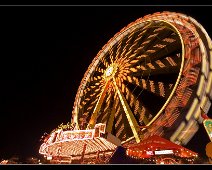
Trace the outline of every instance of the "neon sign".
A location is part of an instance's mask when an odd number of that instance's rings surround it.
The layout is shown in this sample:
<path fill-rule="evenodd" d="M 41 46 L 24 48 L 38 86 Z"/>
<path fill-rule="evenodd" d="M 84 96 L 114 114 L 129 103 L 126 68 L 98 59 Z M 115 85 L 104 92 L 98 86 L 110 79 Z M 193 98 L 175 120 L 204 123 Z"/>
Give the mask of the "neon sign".
<path fill-rule="evenodd" d="M 149 155 L 154 155 L 154 152 L 152 151 L 146 151 L 146 154 Z"/>
<path fill-rule="evenodd" d="M 155 155 L 168 154 L 173 154 L 173 150 L 162 150 L 158 151 L 155 151 Z"/>

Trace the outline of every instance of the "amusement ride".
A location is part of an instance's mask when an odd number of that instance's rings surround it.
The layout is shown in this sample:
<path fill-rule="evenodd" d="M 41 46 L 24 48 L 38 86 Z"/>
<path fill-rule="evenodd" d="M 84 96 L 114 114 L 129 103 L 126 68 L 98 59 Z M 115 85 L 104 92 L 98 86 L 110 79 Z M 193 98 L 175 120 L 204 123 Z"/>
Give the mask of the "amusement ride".
<path fill-rule="evenodd" d="M 149 139 L 153 136 L 158 136 L 167 140 L 177 145 L 186 145 L 199 129 L 204 120 L 202 113 L 207 114 L 211 105 L 212 93 L 212 44 L 211 40 L 203 26 L 193 18 L 184 14 L 173 12 L 166 11 L 162 12 L 157 12 L 140 18 L 126 26 L 117 33 L 106 43 L 98 53 L 89 66 L 83 77 L 77 92 L 73 108 L 71 123 L 64 125 L 54 130 L 48 135 L 46 135 L 40 148 L 39 153 L 44 155 L 44 157 L 54 163 L 107 163 L 113 155 L 117 147 L 128 148 L 127 153 L 131 151 L 129 148 Z M 163 162 L 168 162 L 177 163 L 173 158 L 162 158 Z M 161 149 L 156 147 L 151 153 L 156 157 L 156 151 Z M 192 156 L 197 157 L 196 153 L 188 151 Z M 163 150 L 170 150 L 170 148 L 163 148 Z M 169 154 L 175 154 L 171 150 Z"/>

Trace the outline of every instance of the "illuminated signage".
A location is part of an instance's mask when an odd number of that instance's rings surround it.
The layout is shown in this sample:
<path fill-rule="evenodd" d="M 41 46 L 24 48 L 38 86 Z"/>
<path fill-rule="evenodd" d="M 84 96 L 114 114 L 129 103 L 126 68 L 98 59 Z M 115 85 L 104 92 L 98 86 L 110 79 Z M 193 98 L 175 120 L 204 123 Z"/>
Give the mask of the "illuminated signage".
<path fill-rule="evenodd" d="M 93 139 L 95 137 L 100 137 L 100 133 L 105 133 L 106 125 L 101 123 L 95 125 L 95 129 L 81 130 L 68 130 L 66 131 L 60 130 L 53 132 L 46 143 L 49 144 L 56 142 L 67 140 L 82 140 Z"/>
<path fill-rule="evenodd" d="M 146 151 L 146 154 L 149 155 L 154 155 L 154 152 L 152 151 Z"/>
<path fill-rule="evenodd" d="M 80 140 L 92 139 L 93 137 L 94 130 L 93 129 L 91 130 L 81 130 L 67 131 L 63 132 L 63 140 L 78 140 L 82 139 Z"/>
<path fill-rule="evenodd" d="M 162 150 L 158 151 L 155 151 L 155 155 L 168 154 L 173 154 L 173 150 Z"/>

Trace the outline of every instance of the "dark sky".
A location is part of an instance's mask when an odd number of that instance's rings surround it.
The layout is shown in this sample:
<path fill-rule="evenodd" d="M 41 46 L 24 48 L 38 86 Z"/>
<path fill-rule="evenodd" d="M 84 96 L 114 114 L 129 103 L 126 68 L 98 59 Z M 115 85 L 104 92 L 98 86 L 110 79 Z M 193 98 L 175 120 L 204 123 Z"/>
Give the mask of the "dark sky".
<path fill-rule="evenodd" d="M 12 156 L 17 155 L 24 158 L 30 156 L 39 156 L 38 150 L 41 143 L 38 141 L 45 131 L 48 133 L 63 122 L 66 123 L 71 120 L 71 114 L 76 93 L 81 80 L 84 74 L 92 60 L 107 41 L 128 24 L 145 15 L 160 11 L 173 11 L 185 13 L 193 17 L 198 20 L 212 37 L 212 26 L 207 16 L 212 9 L 212 6 L 207 7 L 177 6 L 136 6 L 132 7 L 128 6 L 99 6 L 95 7 L 83 6 L 51 6 L 5 6 L 0 6 L 0 49 L 1 77 L 0 99 L 1 103 L 0 112 L 1 117 L 0 120 L 1 138 L 0 143 L 0 158 L 9 158 Z M 188 147 L 195 151 L 204 153 L 205 145 L 210 141 L 201 125 L 200 130 L 189 143 Z M 212 114 L 212 108 L 209 113 Z"/>

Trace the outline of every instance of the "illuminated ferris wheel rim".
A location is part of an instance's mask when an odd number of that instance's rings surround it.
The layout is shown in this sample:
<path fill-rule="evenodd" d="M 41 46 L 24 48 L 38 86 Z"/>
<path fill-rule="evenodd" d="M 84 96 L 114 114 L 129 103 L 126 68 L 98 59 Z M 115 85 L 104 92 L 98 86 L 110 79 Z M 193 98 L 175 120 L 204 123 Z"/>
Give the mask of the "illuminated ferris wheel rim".
<path fill-rule="evenodd" d="M 78 128 L 79 127 L 78 122 L 79 118 L 78 117 L 78 106 L 81 100 L 82 94 L 83 89 L 86 87 L 86 82 L 92 74 L 100 61 L 110 49 L 112 47 L 120 40 L 129 33 L 135 29 L 140 26 L 140 29 L 144 24 L 146 22 L 150 22 L 155 21 L 166 22 L 167 24 L 172 26 L 172 28 L 175 28 L 180 38 L 182 46 L 182 56 L 183 62 L 182 60 L 180 72 L 178 77 L 178 81 L 176 82 L 175 87 L 172 91 L 172 95 L 169 96 L 169 100 L 167 100 L 166 105 L 165 104 L 163 108 L 162 106 L 161 112 L 162 112 L 171 99 L 176 88 L 179 83 L 179 80 L 183 71 L 184 66 L 185 40 L 184 41 L 183 38 L 174 24 L 180 24 L 181 26 L 185 26 L 181 21 L 182 19 L 186 20 L 186 24 L 192 26 L 186 29 L 189 29 L 195 36 L 199 37 L 199 33 L 200 31 L 205 37 L 205 38 L 210 49 L 211 49 L 211 40 L 204 28 L 194 19 L 183 14 L 171 12 L 165 12 L 161 13 L 156 13 L 150 16 L 147 16 L 143 18 L 140 18 L 134 22 L 129 24 L 127 27 L 125 27 L 112 38 L 108 42 L 99 52 L 90 65 L 87 71 L 84 76 L 77 93 L 74 105 L 73 113 L 73 117 L 72 121 L 77 123 Z M 201 67 L 202 74 L 204 74 L 204 76 L 209 77 L 208 84 L 206 83 L 207 88 L 206 89 L 206 93 L 211 97 L 211 94 L 209 94 L 211 90 L 211 83 L 212 77 L 211 72 L 209 75 L 209 66 L 207 61 L 210 56 L 211 58 L 211 55 L 207 53 L 204 45 L 201 39 L 199 38 L 199 45 L 202 56 L 201 55 L 203 61 Z M 202 83 L 203 79 L 201 75 L 200 78 L 201 76 L 200 81 L 198 88 L 197 93 L 198 96 L 203 96 L 199 94 L 205 93 L 205 92 L 201 92 Z M 109 67 L 105 73 L 106 77 L 111 76 L 112 73 L 113 75 L 113 67 Z M 180 17 L 180 19 L 175 21 L 174 22 L 172 18 L 175 14 L 176 15 Z M 198 117 L 199 113 L 195 113 L 195 116 L 198 121 L 201 121 L 201 118 Z M 157 114 L 157 116 L 150 122 L 153 123 L 154 121 L 161 114 Z M 206 105 L 206 99 L 204 99 L 204 102 L 200 103 L 200 105 Z M 164 19 L 164 15 L 168 15 L 170 16 Z M 200 30 L 198 33 L 196 30 L 197 26 Z M 188 113 L 191 114 L 191 108 Z M 187 114 L 187 117 L 191 117 L 191 116 Z M 210 65 L 210 70 L 212 67 L 210 63 Z M 189 20 L 190 23 L 187 22 Z M 196 27 L 192 27 L 193 25 Z"/>
<path fill-rule="evenodd" d="M 88 80 L 93 72 L 95 68 L 99 63 L 99 62 L 105 55 L 114 45 L 118 43 L 118 41 L 125 37 L 128 34 L 132 31 L 138 28 L 141 28 L 145 26 L 145 23 L 152 22 L 161 22 L 165 23 L 170 26 L 176 32 L 180 39 L 182 48 L 182 54 L 181 56 L 182 60 L 178 77 L 173 89 L 169 97 L 166 102 L 157 114 L 149 123 L 147 126 L 148 126 L 162 113 L 164 109 L 167 105 L 173 95 L 175 90 L 176 90 L 177 86 L 179 83 L 181 75 L 183 70 L 184 62 L 184 45 L 182 37 L 180 33 L 176 27 L 171 23 L 170 23 L 163 19 L 155 19 L 142 21 L 141 22 L 139 18 L 137 23 L 137 20 L 133 23 L 124 28 L 118 33 L 112 39 L 108 41 L 108 43 L 103 46 L 102 50 L 100 50 L 96 57 L 94 59 L 89 67 L 94 69 L 88 69 L 88 73 L 87 71 L 84 75 L 84 77 L 81 83 L 82 87 L 81 85 L 77 91 L 81 93 L 76 95 L 81 96 L 82 96 L 83 89 L 85 88 L 86 84 L 83 85 L 82 82 L 84 81 L 88 81 Z M 106 70 L 104 76 L 105 77 L 110 77 L 116 68 L 114 70 L 113 66 L 109 66 Z M 74 116 L 73 120 L 78 124 L 75 126 L 79 126 L 78 123 L 78 107 L 74 107 L 73 112 Z M 75 102 L 78 103 L 80 103 L 81 98 L 79 97 L 78 99 L 77 96 Z M 86 75 L 90 75 L 90 76 L 86 76 Z"/>

